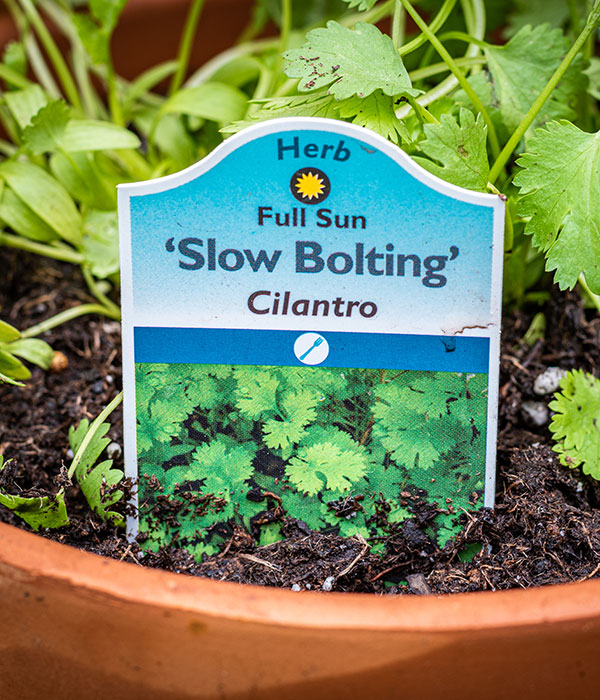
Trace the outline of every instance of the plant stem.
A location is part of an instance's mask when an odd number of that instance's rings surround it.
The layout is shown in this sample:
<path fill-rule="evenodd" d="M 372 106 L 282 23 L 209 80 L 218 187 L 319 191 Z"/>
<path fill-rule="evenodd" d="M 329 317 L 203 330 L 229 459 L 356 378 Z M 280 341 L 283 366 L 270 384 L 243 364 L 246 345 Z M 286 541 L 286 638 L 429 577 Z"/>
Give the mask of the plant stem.
<path fill-rule="evenodd" d="M 440 63 L 431 64 L 422 68 L 419 68 L 409 72 L 408 74 L 412 82 L 416 82 L 425 78 L 431 77 L 440 73 L 449 71 L 447 64 L 443 62 L 438 62 Z M 468 67 L 477 66 L 485 63 L 485 58 L 481 57 L 467 58 L 456 58 L 455 60 L 456 64 L 461 67 Z"/>
<path fill-rule="evenodd" d="M 586 25 L 538 97 L 532 105 L 518 126 L 501 152 L 497 157 L 490 171 L 489 180 L 493 184 L 504 168 L 510 157 L 529 128 L 558 83 L 587 40 L 594 30 L 598 19 L 595 14 L 600 13 L 600 0 L 597 0 L 594 6 L 596 13 L 592 12 L 589 17 Z"/>
<path fill-rule="evenodd" d="M 99 304 L 93 303 L 88 303 L 73 307 L 59 313 L 52 317 L 21 332 L 21 338 L 28 338 L 36 337 L 52 329 L 81 316 L 89 314 L 97 314 L 102 315 L 117 321 L 120 321 L 120 313 L 116 314 L 111 310 Z"/>
<path fill-rule="evenodd" d="M 600 314 L 600 296 L 594 293 L 589 287 L 586 281 L 583 273 L 579 274 L 578 282 L 579 284 L 589 297 L 590 300 L 598 312 Z"/>
<path fill-rule="evenodd" d="M 500 151 L 499 144 L 494 125 L 488 113 L 480 99 L 468 82 L 453 58 L 408 0 L 401 0 L 405 8 L 418 26 L 440 55 L 467 94 L 476 109 L 481 113 L 488 128 L 488 133 L 490 144 L 494 157 L 497 157 Z"/>
<path fill-rule="evenodd" d="M 0 230 L 0 245 L 14 248 L 55 259 L 79 265 L 85 260 L 81 254 L 68 248 L 56 247 L 41 243 L 19 236 L 2 232 Z"/>
<path fill-rule="evenodd" d="M 488 43 L 473 36 L 464 32 L 458 31 L 450 31 L 442 34 L 438 37 L 440 41 L 452 40 L 452 39 L 465 42 L 469 44 L 475 44 L 481 48 L 485 49 L 488 45 Z"/>
<path fill-rule="evenodd" d="M 204 0 L 193 0 L 188 13 L 180 43 L 177 58 L 178 67 L 171 81 L 169 88 L 169 95 L 174 94 L 182 85 L 188 69 L 192 48 L 193 42 L 204 5 Z"/>
<path fill-rule="evenodd" d="M 82 107 L 77 88 L 66 63 L 63 58 L 61 53 L 33 3 L 31 0 L 19 0 L 28 19 L 38 35 L 53 65 L 57 75 L 64 89 L 67 98 L 75 108 L 82 110 Z"/>
<path fill-rule="evenodd" d="M 404 43 L 405 23 L 405 12 L 400 0 L 395 0 L 394 12 L 392 24 L 392 40 L 395 48 L 397 49 Z"/>
<path fill-rule="evenodd" d="M 446 0 L 437 14 L 431 22 L 429 28 L 432 33 L 436 33 L 443 25 L 449 16 L 457 1 L 458 0 Z M 409 42 L 405 45 L 400 47 L 399 52 L 401 56 L 408 54 L 426 43 L 428 38 L 421 28 L 422 33 Z"/>
<path fill-rule="evenodd" d="M 33 83 L 24 76 L 2 63 L 0 63 L 0 79 L 5 80 L 8 84 L 21 89 L 29 88 Z"/>
<path fill-rule="evenodd" d="M 120 317 L 120 308 L 113 302 L 102 292 L 93 276 L 87 267 L 83 266 L 82 269 L 82 273 L 89 289 L 92 294 L 104 307 Z"/>
<path fill-rule="evenodd" d="M 73 459 L 68 471 L 68 478 L 72 479 L 82 459 L 85 452 L 102 424 L 118 406 L 123 401 L 123 392 L 121 391 L 102 411 L 91 424 Z"/>
<path fill-rule="evenodd" d="M 282 54 L 287 50 L 291 28 L 292 18 L 292 7 L 291 0 L 281 0 L 281 26 L 279 46 L 278 52 L 274 69 L 271 78 L 271 84 L 270 93 L 274 92 L 281 73 L 282 63 L 283 59 Z"/>
<path fill-rule="evenodd" d="M 425 107 L 421 105 L 412 97 L 407 97 L 407 101 L 413 109 L 417 117 L 422 124 L 426 123 L 425 122 L 433 124 L 439 124 L 439 122 Z"/>

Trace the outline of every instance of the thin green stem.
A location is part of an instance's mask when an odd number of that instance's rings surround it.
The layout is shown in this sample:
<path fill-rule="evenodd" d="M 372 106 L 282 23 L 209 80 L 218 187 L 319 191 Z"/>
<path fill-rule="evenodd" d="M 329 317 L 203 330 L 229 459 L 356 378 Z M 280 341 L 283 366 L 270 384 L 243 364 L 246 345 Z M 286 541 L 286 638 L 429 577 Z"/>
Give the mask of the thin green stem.
<path fill-rule="evenodd" d="M 409 72 L 408 74 L 412 82 L 415 82 L 450 70 L 446 63 L 442 62 L 438 62 Z M 476 57 L 472 58 L 459 58 L 455 59 L 456 64 L 461 67 L 471 67 L 481 65 L 485 63 L 486 59 L 482 57 Z"/>
<path fill-rule="evenodd" d="M 22 35 L 23 41 L 32 71 L 35 76 L 47 94 L 54 99 L 59 99 L 61 96 L 61 92 L 44 59 L 35 37 L 31 31 L 27 28 Z"/>
<path fill-rule="evenodd" d="M 577 0 L 567 0 L 569 11 L 570 22 L 573 33 L 575 37 L 579 35 L 581 31 L 581 18 L 579 12 L 578 4 Z"/>
<path fill-rule="evenodd" d="M 456 4 L 457 0 L 446 0 L 437 14 L 431 22 L 429 28 L 432 33 L 436 33 L 441 28 L 448 18 Z M 399 52 L 401 56 L 408 54 L 415 50 L 427 42 L 428 38 L 420 26 L 422 33 L 409 42 L 405 45 L 399 48 Z M 407 9 L 405 5 L 403 9 Z"/>
<path fill-rule="evenodd" d="M 292 18 L 292 5 L 291 0 L 281 0 L 281 23 L 279 47 L 275 65 L 271 78 L 271 87 L 270 92 L 272 93 L 275 89 L 280 77 L 283 60 L 282 54 L 287 50 L 291 30 Z"/>
<path fill-rule="evenodd" d="M 62 85 L 66 96 L 73 106 L 74 106 L 82 111 L 82 107 L 76 85 L 58 47 L 54 41 L 49 31 L 31 0 L 19 0 L 24 11 L 27 17 L 40 39 L 50 59 L 58 77 Z"/>
<path fill-rule="evenodd" d="M 54 259 L 76 264 L 82 264 L 84 260 L 83 256 L 77 252 L 68 248 L 56 247 L 30 240 L 17 235 L 0 232 L 0 245 L 22 250 Z"/>
<path fill-rule="evenodd" d="M 59 313 L 52 317 L 21 332 L 21 338 L 30 338 L 37 337 L 50 330 L 63 324 L 82 316 L 90 314 L 96 314 L 108 317 L 114 320 L 120 320 L 120 313 L 117 313 L 99 304 L 93 303 L 88 303 L 73 307 Z"/>
<path fill-rule="evenodd" d="M 395 0 L 393 19 L 392 24 L 392 40 L 395 48 L 397 49 L 404 43 L 405 25 L 405 11 L 400 0 Z"/>
<path fill-rule="evenodd" d="M 188 69 L 193 43 L 199 21 L 204 5 L 204 0 L 193 0 L 188 13 L 180 43 L 177 58 L 178 67 L 171 81 L 169 88 L 169 95 L 174 94 L 182 85 Z"/>
<path fill-rule="evenodd" d="M 121 104 L 118 93 L 116 76 L 112 62 L 113 61 L 109 58 L 106 65 L 106 76 L 109 108 L 113 122 L 120 126 L 124 126 L 125 124 Z"/>
<path fill-rule="evenodd" d="M 595 13 L 591 13 L 586 25 L 538 97 L 534 102 L 518 126 L 501 152 L 497 157 L 490 171 L 489 181 L 494 183 L 501 173 L 512 154 L 563 76 L 594 30 L 598 19 L 593 19 Z M 598 0 L 595 5 L 600 13 L 600 0 Z"/>
<path fill-rule="evenodd" d="M 422 124 L 426 123 L 439 124 L 439 121 L 423 106 L 419 104 L 415 98 L 411 97 L 407 97 L 407 101 L 413 109 L 417 117 Z"/>
<path fill-rule="evenodd" d="M 588 296 L 591 302 L 600 314 L 600 296 L 594 293 L 589 287 L 583 273 L 579 274 L 578 282 L 579 284 Z"/>
<path fill-rule="evenodd" d="M 473 36 L 464 32 L 458 31 L 450 31 L 439 35 L 438 37 L 440 41 L 455 40 L 463 41 L 469 44 L 474 44 L 482 48 L 486 48 L 488 45 L 488 43 Z"/>
<path fill-rule="evenodd" d="M 78 468 L 86 451 L 96 434 L 102 424 L 121 403 L 123 399 L 123 392 L 121 391 L 102 411 L 91 424 L 75 455 L 71 464 L 68 470 L 68 478 L 72 479 Z"/>
<path fill-rule="evenodd" d="M 119 315 L 120 318 L 120 308 L 113 302 L 102 292 L 93 276 L 87 267 L 83 266 L 82 269 L 83 276 L 88 288 L 94 297 L 108 310 Z"/>
<path fill-rule="evenodd" d="M 2 63 L 0 63 L 0 78 L 8 83 L 8 84 L 20 89 L 24 89 L 30 87 L 33 83 L 24 76 Z"/>
<path fill-rule="evenodd" d="M 480 99 L 477 95 L 456 63 L 454 59 L 414 8 L 408 0 L 401 0 L 404 6 L 415 22 L 431 43 L 449 68 L 477 110 L 481 113 L 488 128 L 488 133 L 490 145 L 495 158 L 499 154 L 500 150 L 499 144 L 494 125 L 488 113 Z"/>

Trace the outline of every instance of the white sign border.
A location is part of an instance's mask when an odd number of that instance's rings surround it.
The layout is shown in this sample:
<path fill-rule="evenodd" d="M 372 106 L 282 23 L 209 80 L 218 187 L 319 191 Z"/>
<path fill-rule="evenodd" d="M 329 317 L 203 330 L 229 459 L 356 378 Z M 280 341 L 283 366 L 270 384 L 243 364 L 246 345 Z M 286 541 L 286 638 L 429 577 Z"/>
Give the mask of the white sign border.
<path fill-rule="evenodd" d="M 315 131 L 328 132 L 359 140 L 378 149 L 393 160 L 422 184 L 452 199 L 493 209 L 492 264 L 490 311 L 490 322 L 485 333 L 477 328 L 465 328 L 460 335 L 490 338 L 490 358 L 488 374 L 488 408 L 487 413 L 484 506 L 492 508 L 495 500 L 499 378 L 500 327 L 501 318 L 505 204 L 502 196 L 463 189 L 433 175 L 415 162 L 401 149 L 376 133 L 359 126 L 331 119 L 307 117 L 276 118 L 253 125 L 231 136 L 200 161 L 177 173 L 142 182 L 118 185 L 118 207 L 121 271 L 123 381 L 124 398 L 123 415 L 125 475 L 136 485 L 138 477 L 136 433 L 133 293 L 130 203 L 131 197 L 164 192 L 174 189 L 198 178 L 210 170 L 241 146 L 271 134 L 293 131 Z M 139 522 L 136 516 L 127 516 L 127 536 L 132 539 L 138 534 Z M 138 503 L 137 488 L 131 502 L 137 513 Z"/>

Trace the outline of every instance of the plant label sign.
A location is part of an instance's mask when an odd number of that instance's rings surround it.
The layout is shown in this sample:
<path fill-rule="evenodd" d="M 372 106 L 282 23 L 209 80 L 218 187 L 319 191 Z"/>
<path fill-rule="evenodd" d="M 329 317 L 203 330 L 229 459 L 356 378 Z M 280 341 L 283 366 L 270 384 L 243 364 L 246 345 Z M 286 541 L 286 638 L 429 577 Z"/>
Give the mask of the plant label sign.
<path fill-rule="evenodd" d="M 217 551 L 230 539 L 233 526 L 246 528 L 264 544 L 281 538 L 281 522 L 287 514 L 317 530 L 374 536 L 409 517 L 419 500 L 437 505 L 430 531 L 441 543 L 457 531 L 460 512 L 494 503 L 503 217 L 504 205 L 498 197 L 457 188 L 429 174 L 394 145 L 364 128 L 326 119 L 290 118 L 261 123 L 232 136 L 203 160 L 180 173 L 149 182 L 123 185 L 119 191 L 122 262 L 126 470 L 138 483 L 138 517 L 130 519 L 130 533 L 140 533 L 148 548 L 169 544 L 188 548 L 196 556 Z"/>

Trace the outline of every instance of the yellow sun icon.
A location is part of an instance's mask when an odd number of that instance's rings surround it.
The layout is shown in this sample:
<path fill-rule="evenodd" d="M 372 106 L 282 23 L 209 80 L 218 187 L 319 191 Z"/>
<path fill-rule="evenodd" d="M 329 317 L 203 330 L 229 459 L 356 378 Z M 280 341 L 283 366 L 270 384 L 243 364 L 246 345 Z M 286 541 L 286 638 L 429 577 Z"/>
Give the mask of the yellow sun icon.
<path fill-rule="evenodd" d="M 311 172 L 303 173 L 296 181 L 295 186 L 302 198 L 310 200 L 317 198 L 324 192 L 325 187 L 323 179 L 316 174 Z"/>

